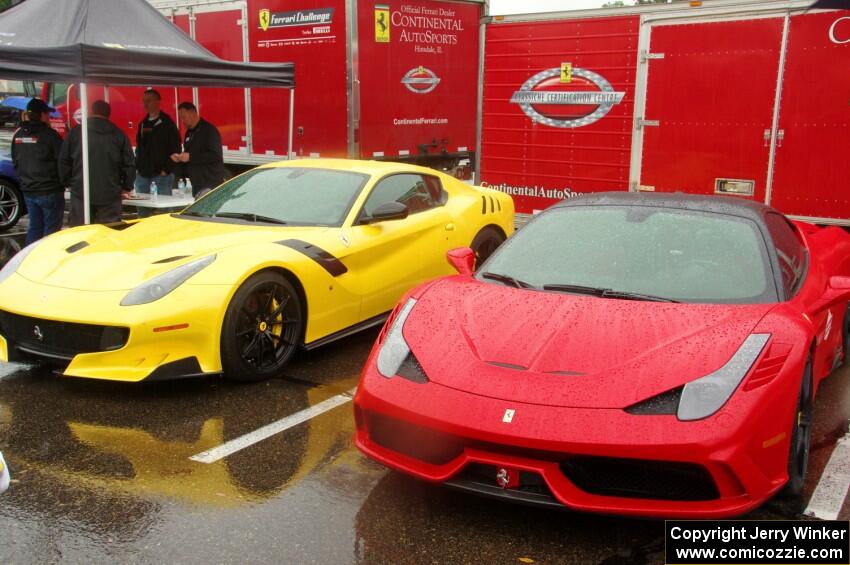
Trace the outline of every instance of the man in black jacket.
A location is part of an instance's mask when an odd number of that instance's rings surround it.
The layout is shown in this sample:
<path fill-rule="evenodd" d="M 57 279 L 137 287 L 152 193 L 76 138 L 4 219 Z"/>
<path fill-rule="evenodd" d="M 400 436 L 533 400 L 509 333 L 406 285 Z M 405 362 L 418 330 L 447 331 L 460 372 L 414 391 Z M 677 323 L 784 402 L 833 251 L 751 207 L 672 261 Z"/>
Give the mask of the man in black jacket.
<path fill-rule="evenodd" d="M 13 135 L 11 150 L 13 163 L 17 174 L 21 181 L 21 186 L 29 217 L 29 225 L 26 237 L 27 245 L 61 229 L 64 212 L 64 186 L 60 181 L 57 163 L 62 144 L 62 140 L 58 133 L 50 127 L 49 117 L 52 110 L 42 99 L 34 98 L 27 105 L 28 119 Z"/>
<path fill-rule="evenodd" d="M 172 154 L 180 152 L 180 136 L 178 128 L 168 114 L 161 111 L 161 95 L 155 89 L 147 89 L 143 96 L 143 103 L 147 114 L 139 123 L 136 138 L 136 168 L 135 191 L 144 194 L 150 193 L 152 183 L 156 188 L 157 194 L 171 196 L 174 183 L 173 169 L 175 165 L 170 158 Z M 139 208 L 140 216 L 144 215 L 145 209 Z"/>
<path fill-rule="evenodd" d="M 196 107 L 191 102 L 183 102 L 178 107 L 178 115 L 180 120 L 187 128 L 184 138 L 183 147 L 183 153 L 176 153 L 171 156 L 172 161 L 184 164 L 184 176 L 188 176 L 191 182 L 193 195 L 197 196 L 201 191 L 214 188 L 221 184 L 227 176 L 227 172 L 224 167 L 221 138 L 220 133 L 214 125 L 200 117 Z"/>
<path fill-rule="evenodd" d="M 120 221 L 122 212 L 122 193 L 130 190 L 135 178 L 134 157 L 129 139 L 122 131 L 109 120 L 111 109 L 108 103 L 99 99 L 92 104 L 88 127 L 89 171 L 91 220 L 95 223 L 107 223 Z M 81 127 L 77 125 L 68 135 L 62 147 L 59 160 L 60 179 L 71 188 L 71 201 L 69 223 L 73 227 L 84 223 Z"/>

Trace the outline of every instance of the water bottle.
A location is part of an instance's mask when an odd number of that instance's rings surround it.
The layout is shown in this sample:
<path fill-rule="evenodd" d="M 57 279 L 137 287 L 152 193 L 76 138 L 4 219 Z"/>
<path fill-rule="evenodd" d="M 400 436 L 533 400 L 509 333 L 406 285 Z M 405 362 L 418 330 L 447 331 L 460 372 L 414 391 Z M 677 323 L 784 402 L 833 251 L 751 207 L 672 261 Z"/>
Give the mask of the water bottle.
<path fill-rule="evenodd" d="M 179 196 L 184 197 L 185 197 L 186 193 L 186 184 L 185 180 L 181 178 L 178 183 L 178 192 Z"/>
<path fill-rule="evenodd" d="M 158 200 L 158 188 L 155 182 L 152 181 L 150 187 L 151 201 L 153 202 L 157 202 Z"/>
<path fill-rule="evenodd" d="M 192 196 L 193 191 L 192 189 L 192 185 L 190 179 L 186 179 L 185 182 L 185 194 L 188 198 L 188 196 Z"/>

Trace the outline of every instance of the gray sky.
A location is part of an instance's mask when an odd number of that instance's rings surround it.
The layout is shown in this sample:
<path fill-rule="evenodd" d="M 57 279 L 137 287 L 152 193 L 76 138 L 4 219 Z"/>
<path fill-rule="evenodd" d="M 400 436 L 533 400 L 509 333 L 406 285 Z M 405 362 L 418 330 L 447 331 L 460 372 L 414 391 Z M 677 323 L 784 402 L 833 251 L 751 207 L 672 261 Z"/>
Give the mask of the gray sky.
<path fill-rule="evenodd" d="M 597 8 L 601 6 L 606 0 L 490 0 L 490 13 L 494 15 L 520 13 L 582 9 Z"/>

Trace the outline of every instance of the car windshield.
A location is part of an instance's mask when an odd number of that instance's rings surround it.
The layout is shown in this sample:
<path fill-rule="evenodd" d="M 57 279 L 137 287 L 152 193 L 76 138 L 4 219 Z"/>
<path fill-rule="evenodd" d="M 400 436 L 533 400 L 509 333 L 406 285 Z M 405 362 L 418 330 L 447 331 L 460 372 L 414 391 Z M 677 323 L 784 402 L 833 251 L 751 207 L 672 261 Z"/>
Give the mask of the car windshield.
<path fill-rule="evenodd" d="M 255 169 L 230 180 L 183 211 L 181 215 L 188 216 L 225 218 L 242 221 L 278 224 L 329 226 L 341 225 L 351 205 L 368 179 L 368 175 L 350 172 L 307 167 L 280 167 Z"/>
<path fill-rule="evenodd" d="M 630 206 L 577 206 L 553 209 L 536 218 L 503 245 L 479 270 L 477 277 L 491 283 L 617 298 L 704 303 L 763 303 L 777 300 L 763 238 L 753 222 L 732 216 L 666 208 Z"/>

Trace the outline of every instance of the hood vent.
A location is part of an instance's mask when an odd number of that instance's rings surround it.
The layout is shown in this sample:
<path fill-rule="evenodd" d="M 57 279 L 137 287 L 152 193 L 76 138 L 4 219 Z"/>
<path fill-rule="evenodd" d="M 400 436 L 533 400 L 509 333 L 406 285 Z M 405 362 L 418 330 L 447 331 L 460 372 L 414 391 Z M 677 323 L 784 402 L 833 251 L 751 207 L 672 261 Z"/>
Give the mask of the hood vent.
<path fill-rule="evenodd" d="M 74 253 L 90 245 L 89 244 L 89 243 L 85 241 L 81 241 L 67 248 L 66 247 L 66 252 L 70 254 Z"/>
<path fill-rule="evenodd" d="M 515 370 L 522 371 L 527 371 L 528 368 L 520 365 L 505 363 L 488 361 L 487 363 L 494 366 Z"/>

